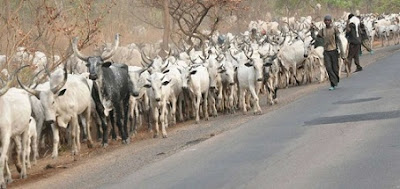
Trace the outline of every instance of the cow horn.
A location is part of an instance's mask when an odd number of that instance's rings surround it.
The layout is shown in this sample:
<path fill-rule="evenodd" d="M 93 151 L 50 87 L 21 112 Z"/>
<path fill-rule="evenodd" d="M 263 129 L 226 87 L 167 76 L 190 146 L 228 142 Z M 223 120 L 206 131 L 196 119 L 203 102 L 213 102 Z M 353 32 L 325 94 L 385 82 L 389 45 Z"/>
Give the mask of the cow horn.
<path fill-rule="evenodd" d="M 148 56 L 142 51 L 144 50 L 141 50 L 141 57 L 143 61 L 143 63 L 145 63 L 147 65 L 151 64 L 152 62 Z M 145 65 L 144 67 L 146 67 Z"/>
<path fill-rule="evenodd" d="M 82 60 L 83 61 L 87 62 L 87 61 L 89 57 L 82 54 L 78 49 L 77 43 L 78 39 L 78 37 L 75 37 L 72 42 L 72 46 L 75 56 Z"/>
<path fill-rule="evenodd" d="M 192 64 L 196 64 L 196 62 L 190 58 L 189 58 Z"/>
<path fill-rule="evenodd" d="M 18 72 L 24 68 L 29 66 L 30 65 L 26 65 L 21 67 L 16 71 L 16 74 L 17 80 L 22 89 L 23 89 L 30 93 L 38 98 L 39 98 L 40 91 L 36 90 L 37 89 L 32 89 L 23 85 L 20 80 L 18 74 Z"/>
<path fill-rule="evenodd" d="M 66 84 L 68 76 L 67 69 L 67 67 L 65 63 L 64 70 L 64 77 L 63 81 L 51 89 L 52 93 L 54 94 L 56 93 Z"/>
<path fill-rule="evenodd" d="M 232 56 L 232 51 L 230 51 L 230 54 L 233 59 L 237 62 L 238 62 L 237 58 L 233 55 Z"/>
<path fill-rule="evenodd" d="M 250 56 L 246 55 L 248 54 L 246 52 L 245 55 L 248 59 L 251 59 L 252 56 L 254 51 L 253 50 L 252 48 L 248 49 L 251 50 Z"/>
<path fill-rule="evenodd" d="M 101 56 L 102 60 L 106 60 L 110 58 L 115 54 L 117 49 L 119 45 L 119 36 L 121 36 L 117 33 L 115 36 L 114 46 L 113 47 L 109 53 L 103 56 Z"/>

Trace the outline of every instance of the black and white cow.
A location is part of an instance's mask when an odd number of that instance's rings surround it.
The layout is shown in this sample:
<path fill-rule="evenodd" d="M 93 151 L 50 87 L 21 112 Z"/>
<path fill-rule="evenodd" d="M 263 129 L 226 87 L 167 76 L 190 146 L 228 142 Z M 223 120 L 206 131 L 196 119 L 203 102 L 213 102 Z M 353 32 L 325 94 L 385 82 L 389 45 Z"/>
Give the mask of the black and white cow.
<path fill-rule="evenodd" d="M 111 122 L 114 122 L 112 118 L 115 114 L 116 119 L 115 120 L 122 138 L 122 143 L 129 143 L 129 137 L 127 127 L 129 100 L 130 95 L 132 92 L 131 86 L 132 86 L 128 71 L 128 66 L 124 64 L 114 64 L 105 61 L 113 56 L 119 44 L 119 33 L 115 37 L 115 42 L 113 48 L 108 54 L 104 54 L 100 56 L 85 56 L 78 50 L 77 43 L 78 39 L 74 38 L 72 45 L 75 56 L 87 63 L 86 65 L 89 71 L 89 79 L 94 80 L 98 90 L 98 98 L 94 98 L 96 102 L 96 110 L 102 118 L 103 142 L 102 141 L 103 146 L 107 146 L 108 141 L 107 130 L 107 124 L 103 116 L 110 116 Z M 100 105 L 103 107 L 98 107 Z"/>

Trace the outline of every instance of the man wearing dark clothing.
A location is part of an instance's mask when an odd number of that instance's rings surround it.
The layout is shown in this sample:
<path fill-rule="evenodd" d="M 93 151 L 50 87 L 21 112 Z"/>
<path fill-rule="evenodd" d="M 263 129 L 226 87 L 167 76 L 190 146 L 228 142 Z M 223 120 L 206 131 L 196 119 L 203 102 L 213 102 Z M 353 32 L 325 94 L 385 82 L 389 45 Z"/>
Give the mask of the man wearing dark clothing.
<path fill-rule="evenodd" d="M 326 26 L 325 28 L 321 29 L 318 33 L 317 38 L 322 38 L 323 40 L 324 52 L 324 61 L 329 78 L 331 87 L 330 86 L 329 90 L 334 90 L 337 86 L 339 82 L 339 68 L 338 59 L 339 57 L 338 46 L 340 51 L 341 56 L 344 60 L 344 54 L 342 44 L 339 37 L 339 32 L 337 28 L 331 25 L 332 21 L 332 19 L 330 15 L 328 15 L 324 17 L 324 22 Z M 314 26 L 310 29 L 313 30 Z"/>
<path fill-rule="evenodd" d="M 348 50 L 348 56 L 347 58 L 349 70 L 351 69 L 352 62 L 353 58 L 357 68 L 355 72 L 361 71 L 362 69 L 359 59 L 359 55 L 361 48 L 361 30 L 359 26 L 360 26 L 360 19 L 352 14 L 351 13 L 348 17 L 348 22 L 346 28 L 346 36 L 348 40 L 349 45 Z"/>

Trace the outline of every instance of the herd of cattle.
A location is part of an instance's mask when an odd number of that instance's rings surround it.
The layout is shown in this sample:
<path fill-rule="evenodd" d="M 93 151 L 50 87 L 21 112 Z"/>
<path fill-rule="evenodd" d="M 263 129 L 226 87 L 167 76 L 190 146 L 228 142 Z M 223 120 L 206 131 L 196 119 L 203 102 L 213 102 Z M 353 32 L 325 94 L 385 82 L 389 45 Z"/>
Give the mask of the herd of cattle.
<path fill-rule="evenodd" d="M 248 31 L 235 35 L 231 33 L 223 34 L 216 33 L 211 39 L 198 44 L 203 44 L 189 51 L 185 45 L 178 48 L 172 47 L 167 56 L 163 57 L 156 55 L 159 49 L 151 46 L 140 48 L 133 44 L 123 47 L 119 46 L 120 39 L 117 33 L 114 43 L 101 49 L 98 56 L 88 56 L 79 51 L 77 45 L 79 39 L 73 38 L 72 43 L 73 55 L 55 71 L 47 74 L 49 78 L 46 82 L 29 86 L 20 81 L 21 70 L 31 68 L 34 73 L 39 73 L 49 61 L 58 62 L 59 57 L 48 57 L 42 52 L 29 53 L 23 48 L 18 48 L 11 61 L 20 63 L 19 69 L 13 74 L 1 71 L 9 77 L 0 90 L 0 131 L 1 135 L 0 178 L 1 187 L 6 188 L 6 183 L 12 181 L 8 163 L 8 151 L 16 149 L 16 165 L 21 178 L 25 178 L 32 158 L 34 164 L 38 156 L 38 145 L 43 137 L 43 129 L 47 126 L 51 127 L 53 135 L 53 146 L 52 157 L 58 157 L 59 141 L 59 128 L 69 128 L 72 154 L 76 156 L 80 152 L 81 129 L 88 146 L 92 148 L 91 123 L 96 123 L 97 137 L 102 140 L 102 145 L 107 146 L 109 137 L 108 126 L 110 122 L 112 139 L 116 139 L 118 131 L 123 143 L 129 143 L 130 137 L 136 133 L 139 126 L 148 118 L 149 130 L 155 129 L 154 138 L 160 135 L 167 138 L 167 127 L 178 122 L 194 118 L 197 124 L 201 119 L 208 120 L 210 114 L 215 117 L 220 113 L 234 113 L 239 109 L 245 113 L 251 109 L 256 114 L 260 114 L 262 110 L 259 104 L 259 94 L 266 94 L 268 103 L 272 105 L 277 103 L 277 89 L 316 81 L 323 82 L 327 77 L 323 60 L 323 47 L 315 46 L 309 30 L 312 23 L 320 29 L 324 26 L 323 22 L 314 22 L 310 16 L 298 18 L 282 18 L 279 22 L 252 21 L 249 25 Z M 375 35 L 384 41 L 391 37 L 396 44 L 399 36 L 399 14 L 381 15 L 366 14 L 361 16 L 372 44 Z M 347 15 L 334 21 L 335 26 L 339 28 L 343 49 L 347 49 L 347 41 L 344 32 Z M 0 54 L 0 65 L 8 61 L 6 56 Z M 15 77 L 20 87 L 11 87 Z M 30 65 L 24 66 L 26 60 Z M 31 148 L 34 155 L 31 159 Z M 115 123 L 119 129 L 114 128 Z"/>

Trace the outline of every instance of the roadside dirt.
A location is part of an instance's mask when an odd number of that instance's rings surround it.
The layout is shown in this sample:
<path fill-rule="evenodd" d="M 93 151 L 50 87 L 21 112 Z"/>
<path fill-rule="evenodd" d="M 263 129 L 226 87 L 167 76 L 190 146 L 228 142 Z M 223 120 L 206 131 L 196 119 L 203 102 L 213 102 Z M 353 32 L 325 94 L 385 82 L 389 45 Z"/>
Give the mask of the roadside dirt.
<path fill-rule="evenodd" d="M 103 183 L 107 183 L 128 173 L 139 169 L 153 162 L 158 161 L 187 148 L 217 135 L 222 134 L 238 127 L 248 121 L 259 117 L 249 112 L 245 116 L 240 110 L 233 114 L 227 114 L 219 113 L 218 117 L 211 117 L 209 121 L 200 120 L 200 124 L 196 124 L 193 120 L 181 123 L 171 126 L 167 129 L 168 135 L 167 139 L 157 138 L 153 139 L 152 134 L 145 131 L 141 131 L 132 139 L 130 145 L 122 145 L 120 141 L 110 141 L 108 148 L 102 148 L 99 142 L 95 142 L 95 148 L 89 149 L 82 143 L 82 149 L 76 160 L 72 157 L 69 150 L 60 153 L 58 159 L 52 159 L 49 151 L 46 156 L 38 160 L 37 164 L 28 170 L 28 178 L 23 180 L 20 179 L 15 169 L 12 170 L 14 182 L 8 185 L 10 188 L 95 188 Z M 300 98 L 317 90 L 325 90 L 329 85 L 327 81 L 323 83 L 316 83 L 282 89 L 278 90 L 278 104 L 272 106 L 266 104 L 266 95 L 260 95 L 260 104 L 264 114 L 278 109 Z M 361 63 L 364 68 L 382 58 L 390 55 L 400 49 L 400 45 L 377 49 L 373 55 L 365 52 L 361 59 Z M 344 78 L 346 73 L 341 73 Z"/>

